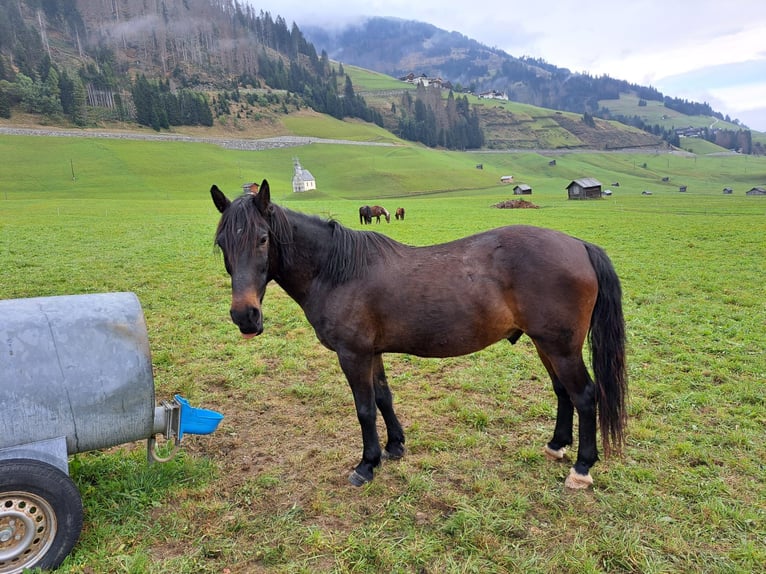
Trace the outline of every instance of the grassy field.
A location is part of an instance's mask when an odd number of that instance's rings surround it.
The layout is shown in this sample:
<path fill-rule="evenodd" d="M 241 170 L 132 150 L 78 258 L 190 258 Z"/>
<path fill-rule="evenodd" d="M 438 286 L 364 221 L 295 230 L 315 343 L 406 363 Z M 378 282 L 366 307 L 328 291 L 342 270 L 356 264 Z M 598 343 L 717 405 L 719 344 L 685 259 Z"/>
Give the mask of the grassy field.
<path fill-rule="evenodd" d="M 746 189 L 766 183 L 766 158 L 645 154 L 452 153 L 402 145 L 390 147 L 316 145 L 260 152 L 231 151 L 209 144 L 0 136 L 0 298 L 133 290 L 142 302 L 149 332 L 158 399 L 180 392 L 196 404 L 221 411 L 226 417 L 214 435 L 184 438 L 184 452 L 170 464 L 147 466 L 142 443 L 74 457 L 70 470 L 85 502 L 85 525 L 80 541 L 60 572 L 199 573 L 301 572 L 750 573 L 766 564 L 766 501 L 764 427 L 766 423 L 766 306 L 763 289 L 763 263 L 766 259 L 766 198 L 744 196 Z M 387 371 L 407 438 L 407 457 L 384 465 L 372 484 L 356 490 L 345 479 L 360 457 L 361 442 L 351 395 L 333 354 L 320 346 L 298 306 L 273 284 L 264 301 L 265 334 L 245 342 L 229 319 L 229 280 L 211 244 L 218 217 L 207 192 L 213 182 L 233 196 L 244 182 L 269 178 L 274 200 L 289 208 L 331 217 L 358 230 L 358 205 L 374 202 L 407 209 L 407 220 L 373 227 L 398 240 L 421 245 L 448 240 L 494 226 L 521 223 L 557 228 L 605 247 L 622 279 L 629 342 L 630 418 L 625 457 L 602 461 L 593 468 L 594 489 L 571 493 L 562 488 L 569 466 L 546 461 L 541 449 L 552 433 L 556 406 L 550 384 L 528 338 L 465 357 L 441 360 L 386 356 Z M 568 202 L 565 187 L 573 178 L 596 177 L 615 192 L 609 200 Z M 500 210 L 491 206 L 513 195 L 498 179 L 505 174 L 533 186 L 536 209 Z M 297 195 L 289 191 L 294 156 L 317 177 L 318 191 Z M 359 127 L 334 126 L 331 137 L 360 138 Z"/>

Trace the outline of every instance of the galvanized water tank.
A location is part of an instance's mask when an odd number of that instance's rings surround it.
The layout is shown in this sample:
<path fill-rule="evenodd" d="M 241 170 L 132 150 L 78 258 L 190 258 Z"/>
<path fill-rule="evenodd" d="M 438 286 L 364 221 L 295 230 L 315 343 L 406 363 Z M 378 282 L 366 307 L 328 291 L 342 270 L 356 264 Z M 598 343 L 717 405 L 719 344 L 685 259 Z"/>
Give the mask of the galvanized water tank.
<path fill-rule="evenodd" d="M 155 434 L 155 398 L 149 342 L 143 313 L 136 295 L 132 293 L 102 293 L 96 294 L 17 299 L 0 301 L 0 388 L 3 401 L 0 419 L 0 448 L 65 436 L 67 452 L 71 454 L 140 440 Z"/>

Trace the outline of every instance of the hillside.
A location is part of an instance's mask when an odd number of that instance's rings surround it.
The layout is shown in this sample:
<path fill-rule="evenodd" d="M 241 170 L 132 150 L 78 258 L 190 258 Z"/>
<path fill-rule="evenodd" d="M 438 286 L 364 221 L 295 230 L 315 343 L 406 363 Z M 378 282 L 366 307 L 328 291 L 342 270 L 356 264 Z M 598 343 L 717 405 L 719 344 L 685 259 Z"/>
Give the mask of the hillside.
<path fill-rule="evenodd" d="M 508 100 L 554 110 L 585 114 L 627 124 L 659 137 L 676 146 L 680 143 L 678 130 L 689 126 L 710 127 L 708 132 L 699 131 L 698 136 L 728 148 L 736 148 L 746 153 L 764 153 L 761 134 L 755 133 L 715 111 L 706 103 L 689 102 L 660 92 L 654 88 L 634 84 L 605 75 L 598 77 L 573 72 L 538 59 L 514 57 L 498 49 L 488 47 L 457 32 L 448 32 L 426 23 L 377 17 L 336 30 L 306 26 L 304 32 L 309 40 L 333 59 L 383 73 L 398 78 L 413 74 L 416 78 L 435 79 L 448 84 L 455 89 L 494 97 L 499 94 Z"/>
<path fill-rule="evenodd" d="M 574 149 L 581 148 L 612 149 L 662 146 L 663 133 L 627 126 L 587 111 L 594 106 L 604 109 L 603 100 L 578 105 L 576 95 L 588 91 L 581 78 L 543 62 L 516 59 L 455 33 L 446 33 L 428 25 L 401 21 L 375 21 L 363 45 L 356 39 L 332 61 L 325 49 L 318 50 L 295 23 L 289 30 L 284 20 L 234 0 L 171 0 L 148 4 L 142 0 L 124 0 L 119 3 L 55 0 L 45 2 L 1 0 L 0 5 L 0 119 L 68 126 L 124 128 L 148 126 L 156 130 L 196 129 L 265 136 L 292 133 L 284 120 L 290 116 L 303 117 L 307 108 L 340 120 L 357 119 L 384 127 L 398 137 L 448 149 Z M 430 68 L 440 61 L 436 71 L 455 79 L 441 88 L 422 89 L 394 78 L 398 70 Z M 461 86 L 480 78 L 484 87 L 500 86 L 503 78 L 514 77 L 514 101 L 483 98 L 465 92 Z M 402 66 L 377 76 L 362 68 L 346 65 L 351 51 L 370 69 L 380 68 L 386 51 Z M 557 109 L 549 96 L 555 92 L 574 103 Z M 428 38 L 429 49 L 416 50 L 416 38 Z M 597 92 L 603 96 L 622 96 L 617 88 Z M 564 73 L 570 79 L 555 90 L 551 88 Z M 330 36 L 312 30 L 324 43 Z"/>

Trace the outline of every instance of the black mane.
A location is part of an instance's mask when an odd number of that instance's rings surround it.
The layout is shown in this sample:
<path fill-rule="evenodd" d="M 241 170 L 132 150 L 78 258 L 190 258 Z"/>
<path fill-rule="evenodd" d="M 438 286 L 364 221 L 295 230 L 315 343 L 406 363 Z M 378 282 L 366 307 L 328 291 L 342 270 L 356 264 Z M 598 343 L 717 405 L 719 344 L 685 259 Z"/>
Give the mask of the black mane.
<path fill-rule="evenodd" d="M 334 220 L 324 221 L 331 231 L 330 251 L 321 275 L 322 279 L 334 286 L 344 283 L 353 279 L 364 277 L 369 266 L 374 263 L 386 259 L 400 251 L 403 245 L 383 235 L 376 232 L 351 230 Z"/>

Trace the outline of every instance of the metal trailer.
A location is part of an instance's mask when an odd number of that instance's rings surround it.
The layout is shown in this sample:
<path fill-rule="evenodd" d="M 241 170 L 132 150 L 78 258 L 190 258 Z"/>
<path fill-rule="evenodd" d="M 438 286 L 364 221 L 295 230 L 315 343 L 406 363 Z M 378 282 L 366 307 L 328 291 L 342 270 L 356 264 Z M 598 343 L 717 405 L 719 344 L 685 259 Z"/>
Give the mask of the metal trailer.
<path fill-rule="evenodd" d="M 68 455 L 146 439 L 149 462 L 171 460 L 185 434 L 211 434 L 224 416 L 214 411 L 192 407 L 181 395 L 156 405 L 149 344 L 144 316 L 138 299 L 134 293 L 104 293 L 5 300 L 0 301 L 0 574 L 17 573 L 29 568 L 57 568 L 76 544 L 82 528 L 83 512 L 81 495 L 69 476 Z M 158 457 L 155 438 L 159 433 L 174 444 L 170 456 Z"/>

